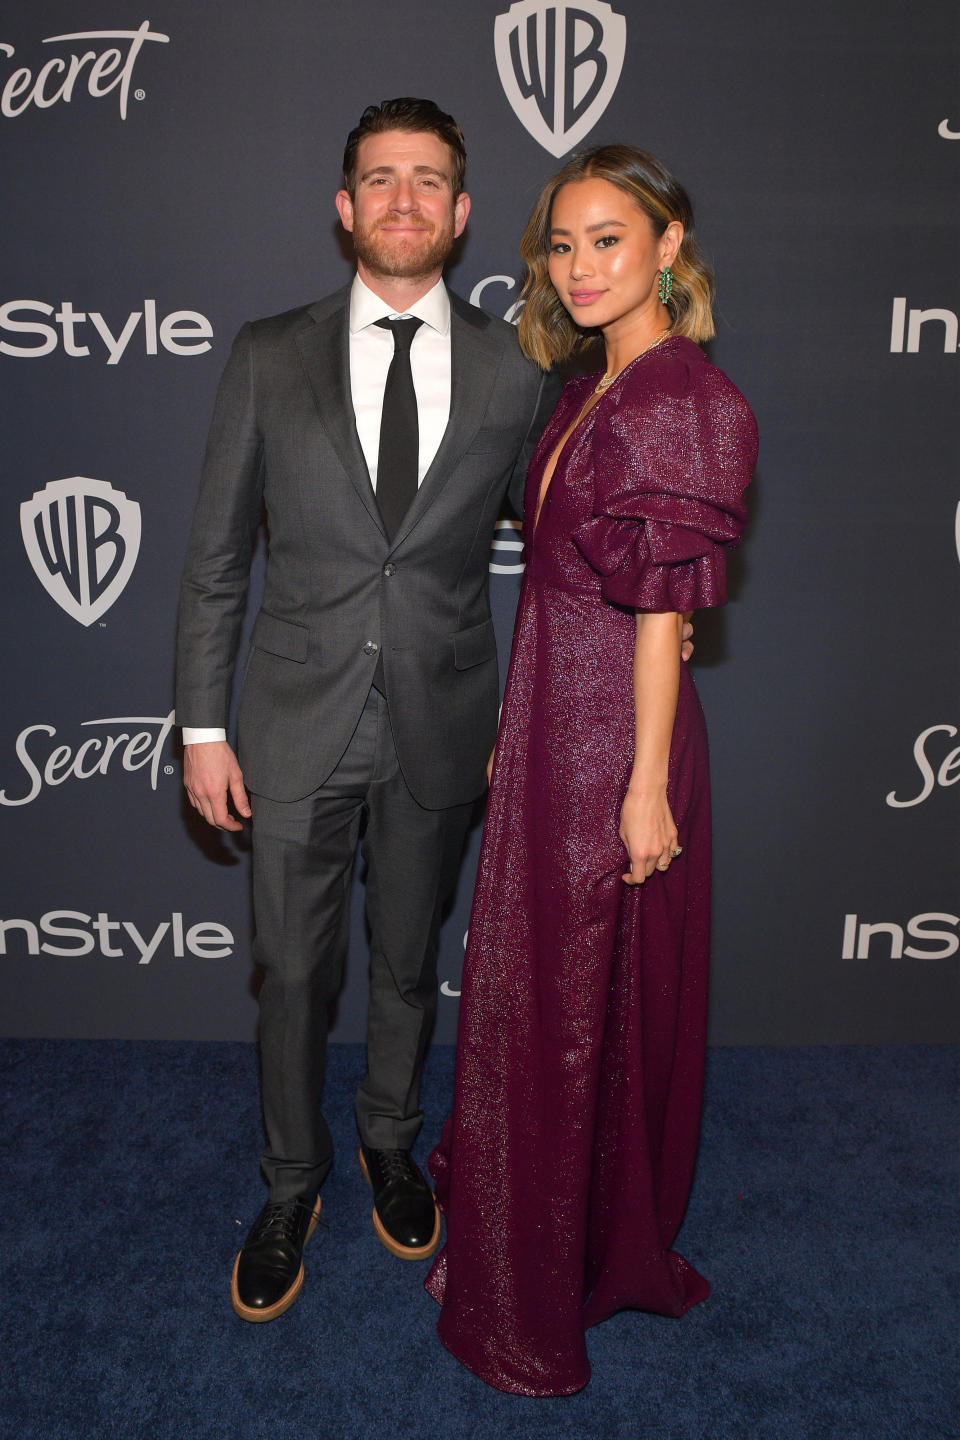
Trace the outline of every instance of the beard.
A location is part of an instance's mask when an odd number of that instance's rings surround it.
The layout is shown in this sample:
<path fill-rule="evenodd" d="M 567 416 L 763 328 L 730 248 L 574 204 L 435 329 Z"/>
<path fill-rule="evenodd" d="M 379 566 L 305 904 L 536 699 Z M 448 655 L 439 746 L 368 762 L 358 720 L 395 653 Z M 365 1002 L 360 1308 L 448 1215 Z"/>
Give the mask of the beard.
<path fill-rule="evenodd" d="M 433 227 L 416 213 L 404 217 L 409 223 L 423 225 L 422 231 L 417 236 L 390 237 L 380 234 L 382 220 L 368 225 L 355 222 L 352 234 L 356 257 L 370 273 L 388 278 L 418 279 L 425 278 L 442 268 L 452 249 L 455 238 L 453 213 L 442 227 Z"/>

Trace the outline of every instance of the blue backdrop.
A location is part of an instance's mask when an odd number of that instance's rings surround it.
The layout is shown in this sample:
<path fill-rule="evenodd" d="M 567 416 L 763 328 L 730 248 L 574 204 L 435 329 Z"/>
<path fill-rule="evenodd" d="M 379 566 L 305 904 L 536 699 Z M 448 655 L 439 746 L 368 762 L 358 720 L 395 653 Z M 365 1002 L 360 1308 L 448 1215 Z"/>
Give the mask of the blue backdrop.
<path fill-rule="evenodd" d="M 366 103 L 399 94 L 426 94 L 457 115 L 467 136 L 472 219 L 449 278 L 455 290 L 503 316 L 518 297 L 517 239 L 540 185 L 576 143 L 629 139 L 661 156 L 693 193 L 700 239 L 719 271 L 718 336 L 710 352 L 752 401 L 762 434 L 751 530 L 734 566 L 731 605 L 697 621 L 696 676 L 711 731 L 716 813 L 716 890 L 712 1038 L 717 1042 L 919 1041 L 952 1039 L 958 920 L 955 814 L 960 776 L 954 621 L 958 578 L 957 311 L 954 171 L 960 154 L 954 7 L 941 0 L 877 7 L 866 0 L 773 7 L 754 0 L 723 7 L 697 0 L 668 12 L 619 0 L 496 0 L 453 8 L 437 0 L 321 7 L 306 0 L 204 6 L 173 0 L 144 9 L 125 0 L 7 5 L 0 16 L 0 138 L 5 223 L 0 234 L 0 367 L 4 396 L 0 546 L 6 614 L 0 641 L 7 699 L 0 720 L 0 819 L 7 839 L 0 905 L 5 1032 L 12 1035 L 244 1038 L 255 1033 L 247 844 L 205 830 L 183 803 L 172 708 L 173 629 L 180 567 L 212 397 L 233 335 L 243 320 L 312 300 L 348 280 L 351 264 L 332 209 L 343 142 Z M 478 836 L 474 837 L 442 943 L 439 1040 L 451 1040 Z M 505 524 L 491 554 L 494 611 L 505 661 L 518 580 L 515 532 Z M 354 953 L 334 1035 L 353 1040 L 364 1032 L 365 966 L 358 888 Z"/>

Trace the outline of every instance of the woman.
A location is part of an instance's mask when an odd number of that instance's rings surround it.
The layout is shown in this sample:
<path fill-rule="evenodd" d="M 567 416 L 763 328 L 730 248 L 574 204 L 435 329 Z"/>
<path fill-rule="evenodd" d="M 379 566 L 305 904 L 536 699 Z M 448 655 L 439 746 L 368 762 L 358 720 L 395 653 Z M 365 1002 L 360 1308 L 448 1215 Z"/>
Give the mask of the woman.
<path fill-rule="evenodd" d="M 546 185 L 520 246 L 528 268 L 519 338 L 526 353 L 545 367 L 565 359 L 598 331 L 605 347 L 605 369 L 568 382 L 531 464 L 526 488 L 526 569 L 497 747 L 463 980 L 454 1111 L 431 1161 L 448 1240 L 426 1281 L 443 1307 L 438 1330 L 449 1350 L 493 1386 L 528 1395 L 572 1394 L 590 1378 L 583 1330 L 625 1307 L 678 1316 L 709 1294 L 708 1283 L 671 1247 L 689 1196 L 697 1144 L 705 1039 L 709 922 L 710 826 L 706 731 L 696 692 L 680 656 L 682 612 L 725 601 L 723 548 L 739 539 L 756 448 L 756 425 L 744 398 L 693 342 L 712 336 L 710 276 L 694 246 L 691 209 L 685 192 L 655 159 L 629 146 L 614 144 L 575 157 Z"/>

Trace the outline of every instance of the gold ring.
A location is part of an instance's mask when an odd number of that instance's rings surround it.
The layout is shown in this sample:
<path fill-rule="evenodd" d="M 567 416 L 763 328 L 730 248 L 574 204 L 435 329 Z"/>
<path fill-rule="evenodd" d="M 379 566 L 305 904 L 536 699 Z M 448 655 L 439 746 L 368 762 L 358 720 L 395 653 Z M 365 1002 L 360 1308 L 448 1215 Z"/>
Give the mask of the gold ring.
<path fill-rule="evenodd" d="M 676 859 L 682 854 L 683 848 L 682 846 L 675 846 L 671 851 L 671 858 Z"/>

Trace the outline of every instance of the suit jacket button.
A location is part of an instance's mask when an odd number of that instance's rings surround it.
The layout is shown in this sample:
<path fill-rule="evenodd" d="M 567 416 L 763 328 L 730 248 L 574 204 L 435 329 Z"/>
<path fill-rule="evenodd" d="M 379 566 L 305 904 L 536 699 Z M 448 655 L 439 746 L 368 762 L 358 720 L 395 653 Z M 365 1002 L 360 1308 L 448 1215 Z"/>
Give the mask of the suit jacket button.
<path fill-rule="evenodd" d="M 372 641 L 367 641 L 363 647 L 363 653 L 369 656 L 373 656 L 378 653 L 379 647 L 377 643 Z"/>
<path fill-rule="evenodd" d="M 383 568 L 383 575 L 388 578 L 393 576 L 396 572 L 397 568 L 393 563 L 387 563 Z"/>

